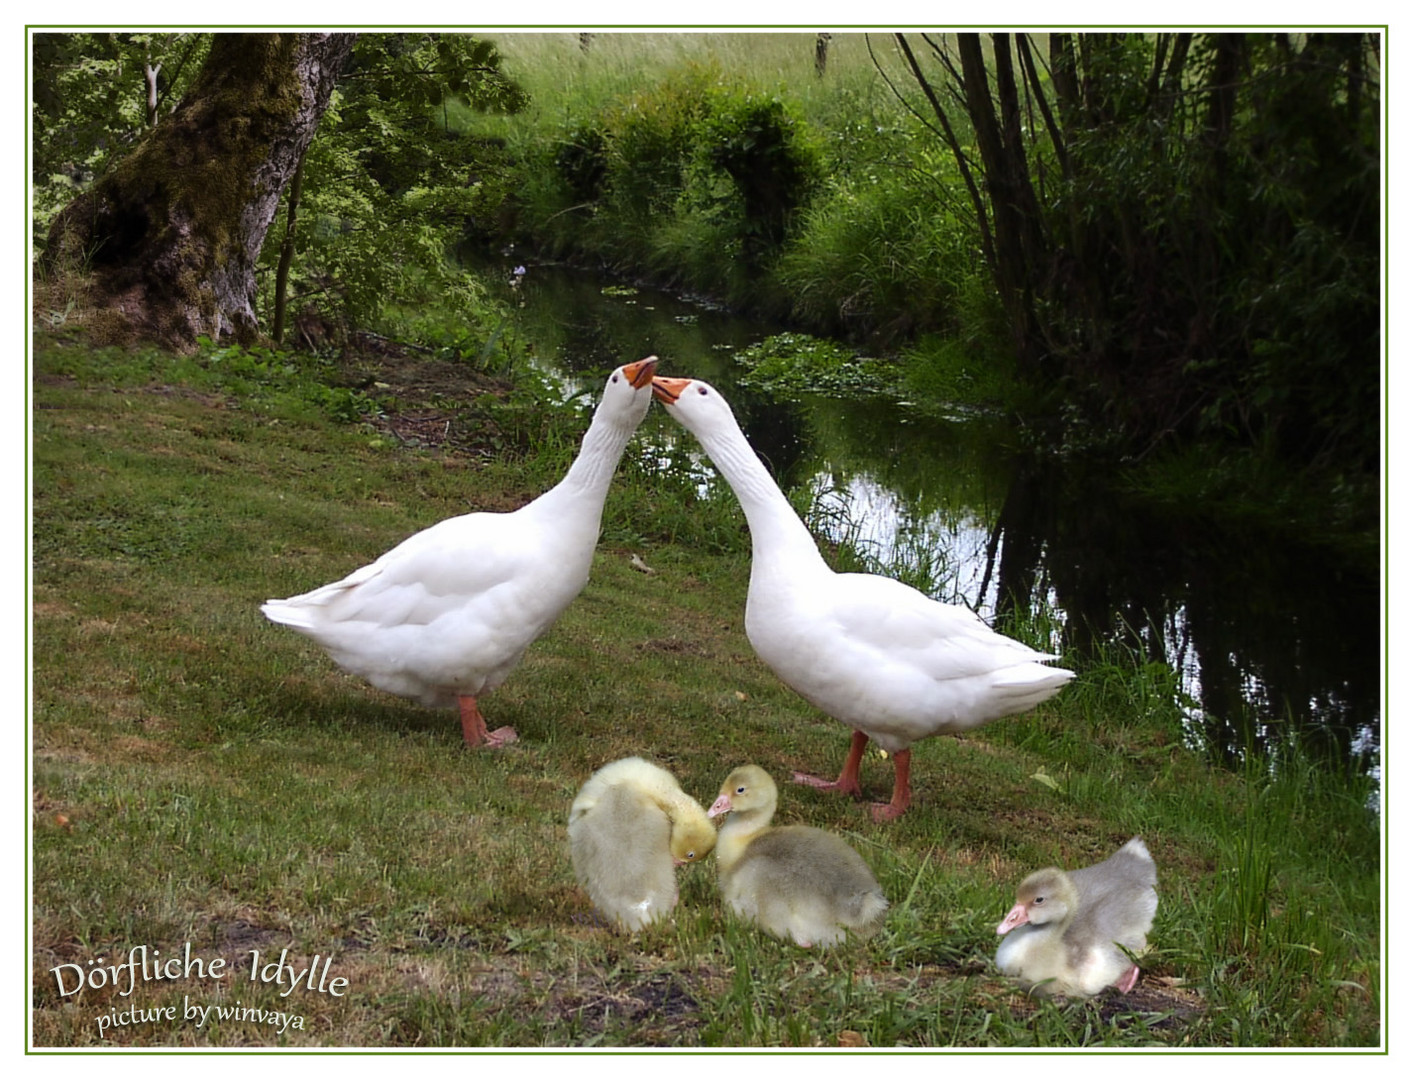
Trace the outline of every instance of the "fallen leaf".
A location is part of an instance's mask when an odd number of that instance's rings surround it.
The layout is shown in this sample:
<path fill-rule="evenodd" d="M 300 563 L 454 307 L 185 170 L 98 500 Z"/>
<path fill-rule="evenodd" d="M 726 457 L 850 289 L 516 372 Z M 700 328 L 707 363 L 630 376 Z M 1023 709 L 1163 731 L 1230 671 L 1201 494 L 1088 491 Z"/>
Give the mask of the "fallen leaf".
<path fill-rule="evenodd" d="M 1050 776 L 1041 768 L 1037 773 L 1033 774 L 1030 778 L 1039 782 L 1056 791 L 1060 791 L 1060 785 L 1054 778 Z"/>

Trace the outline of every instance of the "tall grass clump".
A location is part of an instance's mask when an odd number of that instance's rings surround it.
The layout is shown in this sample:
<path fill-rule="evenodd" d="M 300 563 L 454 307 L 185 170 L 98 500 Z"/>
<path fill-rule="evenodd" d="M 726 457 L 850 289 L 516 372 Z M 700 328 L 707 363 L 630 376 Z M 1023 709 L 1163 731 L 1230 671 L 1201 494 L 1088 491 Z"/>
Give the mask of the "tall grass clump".
<path fill-rule="evenodd" d="M 830 181 L 816 194 L 782 257 L 776 272 L 781 285 L 793 298 L 793 316 L 830 334 L 856 337 L 874 334 L 891 343 L 909 340 L 921 331 L 956 328 L 961 311 L 957 296 L 973 266 L 974 245 L 957 218 L 942 209 L 960 194 L 954 165 L 896 132 L 861 141 L 862 154 L 835 146 Z"/>
<path fill-rule="evenodd" d="M 1210 993 L 1217 1008 L 1239 1010 L 1250 991 L 1237 974 L 1257 975 L 1264 988 L 1262 1005 L 1293 1041 L 1314 1027 L 1333 1027 L 1355 1036 L 1363 1022 L 1353 1018 L 1361 1005 L 1381 999 L 1377 878 L 1349 872 L 1352 865 L 1379 865 L 1378 830 L 1370 800 L 1373 782 L 1352 760 L 1344 769 L 1310 758 L 1293 738 L 1275 759 L 1247 754 L 1238 817 L 1219 829 L 1217 866 L 1204 929 L 1195 941 L 1211 974 Z M 1270 1034 L 1240 1033 L 1239 1039 L 1268 1039 Z"/>

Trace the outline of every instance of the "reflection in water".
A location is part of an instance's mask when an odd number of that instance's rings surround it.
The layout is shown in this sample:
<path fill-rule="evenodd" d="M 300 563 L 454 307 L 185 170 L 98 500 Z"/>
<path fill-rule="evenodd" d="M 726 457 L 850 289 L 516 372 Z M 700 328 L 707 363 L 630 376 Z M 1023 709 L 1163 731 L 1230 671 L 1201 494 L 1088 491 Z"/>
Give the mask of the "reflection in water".
<path fill-rule="evenodd" d="M 817 535 L 835 544 L 847 543 L 861 555 L 869 571 L 889 573 L 941 601 L 969 606 L 990 621 L 995 617 L 997 589 L 988 576 L 992 565 L 991 530 L 984 521 L 969 513 L 949 520 L 939 509 L 914 515 L 894 491 L 867 473 L 855 473 L 840 485 L 830 473 L 819 472 L 808 481 L 812 511 L 808 522 Z"/>
<path fill-rule="evenodd" d="M 1028 546 L 1045 554 L 1013 570 L 1003 566 L 1002 577 L 1020 604 L 1034 596 L 1023 585 L 1042 563 L 1065 619 L 1069 646 L 1090 652 L 1103 642 L 1128 637 L 1151 659 L 1166 662 L 1185 676 L 1188 691 L 1201 703 L 1201 724 L 1208 744 L 1233 761 L 1248 747 L 1272 752 L 1296 734 L 1307 749 L 1341 756 L 1349 754 L 1362 734 L 1378 729 L 1378 570 L 1298 536 L 1222 520 L 1198 507 L 1158 507 L 1116 492 L 1111 478 L 1060 461 L 1018 461 L 1015 478 L 998 523 L 1010 538 L 1021 532 L 1035 538 Z"/>
<path fill-rule="evenodd" d="M 526 302 L 520 329 L 540 362 L 562 373 L 597 372 L 653 352 L 662 359 L 662 373 L 707 378 L 727 395 L 747 436 L 785 490 L 808 495 L 810 524 L 823 539 L 856 549 L 870 569 L 884 569 L 942 600 L 967 604 L 992 620 L 1044 608 L 1050 623 L 1062 628 L 1064 649 L 1094 655 L 1116 641 L 1179 672 L 1183 688 L 1200 706 L 1190 710 L 1193 736 L 1229 760 L 1283 746 L 1295 734 L 1306 747 L 1340 757 L 1373 749 L 1379 732 L 1378 572 L 1375 558 L 1344 554 L 1288 532 L 1225 520 L 1199 506 L 1156 506 L 1118 491 L 1113 471 L 1018 451 L 1006 425 L 995 417 L 928 419 L 887 401 L 776 400 L 741 385 L 732 354 L 775 330 L 646 289 L 604 294 L 602 281 L 589 275 L 532 266 L 521 289 Z"/>
<path fill-rule="evenodd" d="M 814 498 L 837 512 L 817 514 L 812 524 L 830 539 L 862 541 L 865 552 L 938 599 L 966 604 L 992 619 L 1048 608 L 1063 626 L 1063 648 L 1094 656 L 1118 642 L 1176 670 L 1183 689 L 1201 707 L 1189 710 L 1192 733 L 1230 762 L 1252 749 L 1271 753 L 1296 735 L 1306 750 L 1338 758 L 1369 751 L 1379 732 L 1378 570 L 1347 554 L 1300 536 L 1222 520 L 1200 508 L 1155 506 L 1115 489 L 1112 475 L 1069 461 L 1003 451 L 992 441 L 953 440 L 944 457 L 936 456 L 937 439 L 925 425 L 895 425 L 879 462 L 877 437 L 855 445 L 851 469 L 837 464 L 810 479 Z M 973 478 L 991 470 L 991 479 L 970 494 L 1004 486 L 999 508 L 973 498 L 948 498 L 956 483 L 940 479 L 912 495 L 889 479 L 901 462 L 921 459 Z M 897 446 L 899 432 L 919 436 L 910 450 Z"/>

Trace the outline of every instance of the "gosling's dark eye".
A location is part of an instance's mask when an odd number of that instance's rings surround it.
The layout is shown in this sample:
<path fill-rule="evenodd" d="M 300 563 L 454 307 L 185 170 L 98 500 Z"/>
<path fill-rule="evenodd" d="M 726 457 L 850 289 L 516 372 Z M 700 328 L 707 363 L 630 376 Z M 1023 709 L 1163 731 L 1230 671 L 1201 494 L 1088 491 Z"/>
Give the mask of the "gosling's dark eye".
<path fill-rule="evenodd" d="M 695 859 L 695 851 L 690 851 L 685 854 L 685 859 L 689 861 Z"/>
<path fill-rule="evenodd" d="M 1033 902 L 1036 906 L 1044 903 L 1045 898 L 1042 896 L 1035 898 Z"/>
<path fill-rule="evenodd" d="M 746 786 L 741 786 L 736 789 L 736 794 L 743 794 L 746 790 Z"/>

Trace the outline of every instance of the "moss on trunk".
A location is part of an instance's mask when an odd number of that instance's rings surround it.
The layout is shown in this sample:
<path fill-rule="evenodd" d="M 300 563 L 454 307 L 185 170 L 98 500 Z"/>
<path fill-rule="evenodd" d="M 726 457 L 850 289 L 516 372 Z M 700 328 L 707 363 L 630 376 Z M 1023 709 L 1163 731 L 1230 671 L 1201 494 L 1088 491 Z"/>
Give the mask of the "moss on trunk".
<path fill-rule="evenodd" d="M 356 35 L 344 34 L 218 34 L 199 79 L 169 120 L 156 128 L 118 166 L 58 215 L 51 228 L 45 258 L 51 271 L 62 273 L 84 268 L 92 274 L 88 295 L 104 311 L 96 322 L 101 335 L 114 339 L 152 339 L 177 348 L 189 348 L 199 335 L 232 335 L 245 342 L 257 337 L 254 267 L 281 193 L 310 143 Z"/>

